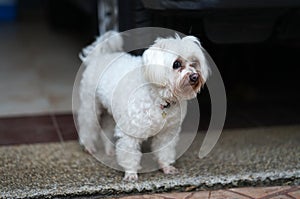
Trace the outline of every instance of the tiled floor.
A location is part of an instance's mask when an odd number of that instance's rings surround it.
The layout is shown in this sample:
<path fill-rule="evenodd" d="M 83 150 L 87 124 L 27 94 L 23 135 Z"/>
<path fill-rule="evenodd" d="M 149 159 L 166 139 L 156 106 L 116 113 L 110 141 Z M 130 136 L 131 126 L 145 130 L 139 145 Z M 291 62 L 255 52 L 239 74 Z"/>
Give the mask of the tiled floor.
<path fill-rule="evenodd" d="M 77 139 L 77 132 L 74 123 L 73 115 L 70 111 L 67 113 L 59 113 L 59 111 L 52 113 L 48 111 L 39 115 L 30 115 L 24 116 L 16 115 L 12 117 L 0 116 L 0 145 L 9 145 L 38 143 L 64 141 Z M 244 107 L 242 108 L 240 106 L 232 107 L 228 112 L 226 122 L 224 128 L 227 129 L 238 129 L 274 126 L 274 125 L 281 126 L 296 125 L 300 123 L 300 118 L 296 116 L 297 108 L 289 107 L 284 108 L 279 105 L 272 105 L 272 108 L 267 104 L 254 107 Z M 209 115 L 202 114 L 200 124 L 200 130 L 206 130 L 209 122 Z M 39 107 L 35 107 L 37 111 L 41 111 Z M 280 115 L 275 113 L 280 111 Z M 241 109 L 245 111 L 240 112 Z"/>
<path fill-rule="evenodd" d="M 37 22 L 24 22 L 1 24 L 0 29 L 0 94 L 0 117 L 5 116 L 34 115 L 47 113 L 70 112 L 71 108 L 71 97 L 74 79 L 77 71 L 81 63 L 77 56 L 82 46 L 74 35 L 67 33 L 58 32 L 53 30 L 42 20 Z"/>
<path fill-rule="evenodd" d="M 235 199 L 233 198 L 240 199 L 300 199 L 300 186 L 296 186 L 292 187 L 288 186 L 278 186 L 276 187 L 264 187 L 254 188 L 250 187 L 244 188 L 240 188 L 220 190 L 212 191 L 204 191 L 185 193 L 176 193 L 160 194 L 146 195 L 142 195 L 130 196 L 120 197 L 120 199 Z"/>
<path fill-rule="evenodd" d="M 0 118 L 0 146 L 3 145 L 29 144 L 36 143 L 55 142 L 71 140 L 77 139 L 77 132 L 74 124 L 72 114 L 48 114 L 50 115 L 36 116 L 21 117 L 5 118 Z"/>

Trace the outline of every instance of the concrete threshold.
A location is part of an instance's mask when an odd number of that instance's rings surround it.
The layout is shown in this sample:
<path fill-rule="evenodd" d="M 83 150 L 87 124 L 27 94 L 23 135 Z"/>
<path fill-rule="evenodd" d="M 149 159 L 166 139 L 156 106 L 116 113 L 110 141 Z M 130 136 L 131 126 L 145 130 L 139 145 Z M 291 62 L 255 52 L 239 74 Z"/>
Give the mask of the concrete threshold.
<path fill-rule="evenodd" d="M 70 141 L 62 143 L 51 143 L 0 147 L 0 198 L 60 198 L 105 197 L 149 192 L 153 193 L 173 191 L 184 191 L 207 190 L 234 187 L 253 186 L 300 185 L 300 126 L 281 126 L 277 127 L 225 130 L 211 153 L 203 159 L 197 157 L 204 135 L 199 133 L 189 150 L 174 164 L 181 171 L 175 175 L 164 175 L 161 171 L 139 174 L 139 182 L 122 182 L 123 173 L 105 166 L 89 155 L 85 153 L 76 141 Z"/>

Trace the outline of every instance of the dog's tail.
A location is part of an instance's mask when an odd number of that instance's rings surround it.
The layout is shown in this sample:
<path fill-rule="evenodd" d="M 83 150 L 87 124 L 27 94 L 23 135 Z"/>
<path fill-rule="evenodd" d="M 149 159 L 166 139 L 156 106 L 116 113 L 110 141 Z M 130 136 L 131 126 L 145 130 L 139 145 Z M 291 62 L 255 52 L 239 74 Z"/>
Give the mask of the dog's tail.
<path fill-rule="evenodd" d="M 104 35 L 97 37 L 95 41 L 93 43 L 86 47 L 82 49 L 83 50 L 79 53 L 79 57 L 82 61 L 86 61 L 87 58 L 90 54 L 95 53 L 107 53 L 122 52 L 123 50 L 123 39 L 120 33 L 119 33 L 115 31 L 109 31 L 104 34 Z"/>

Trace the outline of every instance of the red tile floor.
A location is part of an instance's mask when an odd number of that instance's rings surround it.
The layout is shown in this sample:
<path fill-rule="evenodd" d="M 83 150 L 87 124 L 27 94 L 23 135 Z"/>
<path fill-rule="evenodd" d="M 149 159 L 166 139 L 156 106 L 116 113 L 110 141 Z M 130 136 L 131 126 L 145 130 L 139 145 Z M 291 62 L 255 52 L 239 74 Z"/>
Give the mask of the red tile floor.
<path fill-rule="evenodd" d="M 261 187 L 255 188 L 251 187 L 245 188 L 238 188 L 222 190 L 210 191 L 204 191 L 184 193 L 169 193 L 161 194 L 143 195 L 129 196 L 121 197 L 121 199 L 300 199 L 300 186 L 290 187 L 292 186 L 278 186 L 274 187 Z"/>
<path fill-rule="evenodd" d="M 62 141 L 73 140 L 77 139 L 77 132 L 74 123 L 73 119 L 72 114 L 50 114 L 48 115 L 36 116 L 16 117 L 4 118 L 0 118 L 0 145 L 7 145 L 30 144 L 34 143 L 57 142 Z"/>

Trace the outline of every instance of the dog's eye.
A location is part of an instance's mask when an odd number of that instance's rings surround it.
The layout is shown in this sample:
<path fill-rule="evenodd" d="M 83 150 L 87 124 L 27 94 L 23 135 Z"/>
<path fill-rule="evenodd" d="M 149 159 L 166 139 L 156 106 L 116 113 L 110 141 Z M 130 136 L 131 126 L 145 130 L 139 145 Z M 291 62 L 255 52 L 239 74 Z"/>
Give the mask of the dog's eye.
<path fill-rule="evenodd" d="M 176 60 L 173 64 L 173 69 L 177 69 L 181 67 L 181 62 L 180 62 Z"/>

